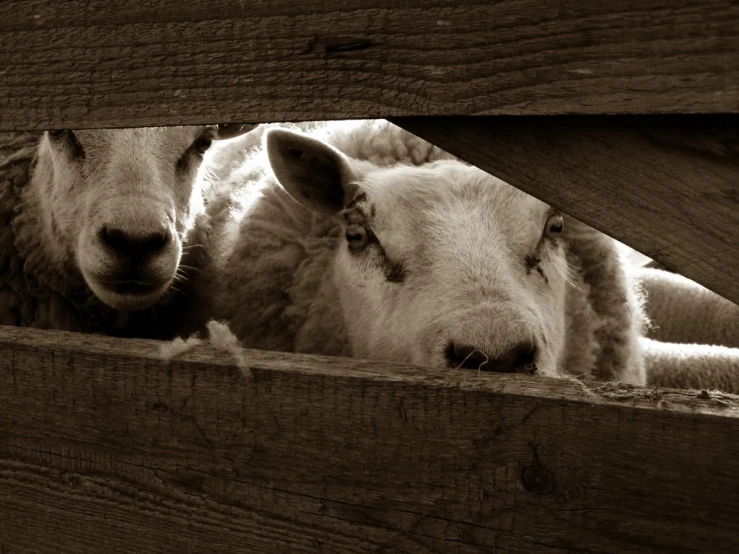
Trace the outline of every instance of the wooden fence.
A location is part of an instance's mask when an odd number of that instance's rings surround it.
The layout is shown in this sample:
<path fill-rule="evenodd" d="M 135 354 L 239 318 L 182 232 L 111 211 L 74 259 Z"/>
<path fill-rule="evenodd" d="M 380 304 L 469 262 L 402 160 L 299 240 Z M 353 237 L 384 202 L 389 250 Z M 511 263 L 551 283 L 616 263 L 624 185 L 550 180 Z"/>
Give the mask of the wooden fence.
<path fill-rule="evenodd" d="M 0 327 L 0 553 L 100 552 L 409 553 L 450 552 L 739 552 L 739 398 L 707 392 L 661 390 L 504 375 L 480 375 L 351 360 L 250 351 L 248 377 L 226 355 L 204 348 L 166 365 L 157 357 L 157 343 Z M 734 301 L 739 301 L 739 124 L 739 24 L 733 2 L 708 0 L 515 1 L 327 0 L 322 2 L 205 0 L 3 0 L 0 4 L 0 130 L 385 117 L 536 196 L 554 204 Z"/>

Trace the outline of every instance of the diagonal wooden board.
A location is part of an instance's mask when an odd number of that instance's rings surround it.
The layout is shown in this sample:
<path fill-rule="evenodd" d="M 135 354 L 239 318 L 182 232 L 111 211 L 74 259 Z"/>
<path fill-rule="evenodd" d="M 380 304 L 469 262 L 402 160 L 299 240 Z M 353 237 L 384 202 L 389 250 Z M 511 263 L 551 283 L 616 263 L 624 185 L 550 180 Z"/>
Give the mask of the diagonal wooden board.
<path fill-rule="evenodd" d="M 624 554 L 641 552 L 706 553 L 739 551 L 739 441 L 739 397 L 706 392 L 644 389 L 605 383 L 583 384 L 567 380 L 422 368 L 348 359 L 247 351 L 248 376 L 243 374 L 228 355 L 203 346 L 166 365 L 159 357 L 159 343 L 0 326 L 0 553 L 142 553 L 392 553 L 399 554 L 507 552 L 511 554 L 581 552 Z"/>
<path fill-rule="evenodd" d="M 617 0 L 584 2 L 580 0 L 493 2 L 486 0 L 285 0 L 278 2 L 250 2 L 227 0 L 1 0 L 0 5 L 0 130 L 193 124 L 232 121 L 257 122 L 421 115 L 726 112 L 739 110 L 739 31 L 731 0 Z"/>
<path fill-rule="evenodd" d="M 528 193 L 555 206 L 725 297 L 739 304 L 739 115 L 716 114 L 687 116 L 615 116 L 394 118 L 393 122 Z"/>

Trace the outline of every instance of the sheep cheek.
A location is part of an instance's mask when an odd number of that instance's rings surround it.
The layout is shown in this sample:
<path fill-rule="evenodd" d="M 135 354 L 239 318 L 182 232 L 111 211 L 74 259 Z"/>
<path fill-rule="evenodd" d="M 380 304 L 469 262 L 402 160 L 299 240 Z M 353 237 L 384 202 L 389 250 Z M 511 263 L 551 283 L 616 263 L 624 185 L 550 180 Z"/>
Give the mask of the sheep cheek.
<path fill-rule="evenodd" d="M 336 256 L 334 275 L 350 344 L 352 355 L 358 357 L 421 365 L 438 365 L 429 355 L 428 346 L 422 337 L 425 326 L 421 323 L 429 307 L 421 304 L 400 285 L 388 282 L 381 269 L 369 264 L 362 264 L 346 251 Z"/>
<path fill-rule="evenodd" d="M 333 276 L 353 356 L 380 359 L 387 359 L 376 345 L 382 342 L 382 313 L 385 300 L 378 270 L 370 265 L 362 263 L 362 259 L 349 252 L 343 243 L 339 248 L 334 261 Z"/>
<path fill-rule="evenodd" d="M 543 330 L 542 343 L 542 362 L 539 366 L 539 373 L 548 376 L 560 376 L 560 369 L 563 364 L 565 356 L 566 307 L 567 295 L 565 278 L 554 272 L 548 272 L 549 277 L 545 286 L 539 287 L 533 297 L 530 306 L 537 319 L 541 324 Z"/>

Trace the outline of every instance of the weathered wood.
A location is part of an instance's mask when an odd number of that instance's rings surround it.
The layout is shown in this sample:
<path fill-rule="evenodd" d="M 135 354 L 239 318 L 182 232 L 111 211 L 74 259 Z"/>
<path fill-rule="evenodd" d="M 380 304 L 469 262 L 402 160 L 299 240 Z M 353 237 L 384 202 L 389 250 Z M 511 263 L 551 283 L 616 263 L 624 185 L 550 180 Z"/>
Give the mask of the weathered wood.
<path fill-rule="evenodd" d="M 67 552 L 251 552 L 269 553 L 590 552 L 739 552 L 739 397 L 682 391 L 659 391 L 602 385 L 589 388 L 564 380 L 432 370 L 350 360 L 251 351 L 248 356 L 253 379 L 246 378 L 225 355 L 206 347 L 166 366 L 158 358 L 157 343 L 0 327 L 0 550 L 3 554 Z"/>
<path fill-rule="evenodd" d="M 579 0 L 495 2 L 484 0 L 350 0 L 239 2 L 231 0 L 3 0 L 0 4 L 0 130 L 161 125 L 231 121 L 271 121 L 416 115 L 727 112 L 739 109 L 739 27 L 730 0 L 685 0 L 669 3 L 657 0 L 616 0 L 586 3 Z"/>
<path fill-rule="evenodd" d="M 549 117 L 405 118 L 392 120 L 397 124 L 534 196 L 563 210 L 734 302 L 739 303 L 739 128 L 739 115 L 684 115 L 680 116 L 628 116 L 606 117 L 577 116 Z"/>

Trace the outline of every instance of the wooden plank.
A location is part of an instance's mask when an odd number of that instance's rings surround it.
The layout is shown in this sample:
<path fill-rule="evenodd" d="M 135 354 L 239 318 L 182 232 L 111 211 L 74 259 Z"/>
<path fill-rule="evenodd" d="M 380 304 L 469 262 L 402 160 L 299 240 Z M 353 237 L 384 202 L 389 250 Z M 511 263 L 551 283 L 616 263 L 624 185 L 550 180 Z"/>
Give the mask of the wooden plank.
<path fill-rule="evenodd" d="M 392 120 L 397 124 L 534 196 L 557 207 L 734 302 L 739 303 L 739 128 L 739 115 L 695 115 L 691 116 L 600 116 L 462 118 L 402 118 Z"/>
<path fill-rule="evenodd" d="M 67 552 L 152 552 L 368 553 L 590 552 L 607 553 L 658 552 L 682 553 L 739 551 L 739 397 L 684 391 L 639 389 L 603 384 L 588 389 L 571 381 L 426 369 L 340 359 L 250 351 L 247 356 L 252 378 L 245 378 L 226 355 L 204 347 L 165 367 L 158 357 L 158 343 L 0 327 L 0 550 L 3 554 Z"/>
<path fill-rule="evenodd" d="M 668 3 L 658 0 L 620 0 L 583 2 L 579 0 L 495 2 L 487 0 L 342 0 L 259 2 L 235 2 L 231 0 L 3 0 L 0 4 L 0 130 L 190 124 L 229 121 L 271 121 L 418 115 L 725 112 L 739 111 L 739 27 L 730 0 L 684 0 Z"/>

